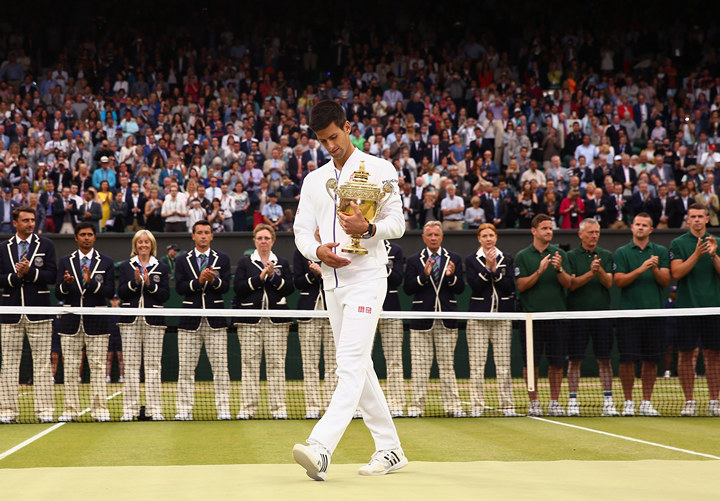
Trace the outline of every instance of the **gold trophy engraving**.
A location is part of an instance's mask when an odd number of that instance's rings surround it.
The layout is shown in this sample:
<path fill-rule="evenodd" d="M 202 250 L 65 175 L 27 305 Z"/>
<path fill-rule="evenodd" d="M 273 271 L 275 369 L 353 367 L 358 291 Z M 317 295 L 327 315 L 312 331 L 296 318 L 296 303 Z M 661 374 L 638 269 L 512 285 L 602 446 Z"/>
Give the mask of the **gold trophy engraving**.
<path fill-rule="evenodd" d="M 381 188 L 368 182 L 369 175 L 365 170 L 364 161 L 361 161 L 359 168 L 353 174 L 351 180 L 345 183 L 340 187 L 335 179 L 329 179 L 326 184 L 326 189 L 338 211 L 351 216 L 355 213 L 350 205 L 350 201 L 355 203 L 367 221 L 373 224 L 381 209 L 388 200 L 393 191 L 392 183 L 388 182 L 384 183 Z M 357 254 L 367 254 L 368 250 L 360 245 L 361 235 L 350 235 L 352 245 L 341 248 L 342 252 Z"/>

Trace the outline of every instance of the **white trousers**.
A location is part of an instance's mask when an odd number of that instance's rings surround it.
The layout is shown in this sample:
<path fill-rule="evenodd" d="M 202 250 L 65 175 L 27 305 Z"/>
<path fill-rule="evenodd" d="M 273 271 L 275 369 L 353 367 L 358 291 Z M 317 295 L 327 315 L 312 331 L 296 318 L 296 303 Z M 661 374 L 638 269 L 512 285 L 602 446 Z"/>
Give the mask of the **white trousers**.
<path fill-rule="evenodd" d="M 470 388 L 471 410 L 481 411 L 485 408 L 484 389 L 484 376 L 489 342 L 492 342 L 497 377 L 499 406 L 502 411 L 514 409 L 514 401 L 512 392 L 511 371 L 511 352 L 512 322 L 508 320 L 468 320 L 466 333 L 469 353 L 470 375 Z"/>
<path fill-rule="evenodd" d="M 266 372 L 268 384 L 268 403 L 270 412 L 273 417 L 287 413 L 286 404 L 285 371 L 285 360 L 287 348 L 287 340 L 290 324 L 285 323 L 279 324 L 272 323 L 268 317 L 263 317 L 258 324 L 236 324 L 241 348 L 242 386 L 240 412 L 254 416 L 258 409 L 259 399 L 260 368 L 264 348 L 266 363 Z"/>
<path fill-rule="evenodd" d="M 332 453 L 335 449 L 357 409 L 362 411 L 364 421 L 374 440 L 376 450 L 400 448 L 400 442 L 384 395 L 373 367 L 371 352 L 378 320 L 386 294 L 387 280 L 383 278 L 326 291 L 326 301 L 336 346 L 338 384 L 325 413 L 313 429 L 309 438 L 320 443 Z"/>
<path fill-rule="evenodd" d="M 19 415 L 18 399 L 19 387 L 19 370 L 22 356 L 23 338 L 27 335 L 32 353 L 33 369 L 34 405 L 35 412 L 38 418 L 51 419 L 54 413 L 54 390 L 51 367 L 51 350 L 52 320 L 44 320 L 33 322 L 29 321 L 26 315 L 21 315 L 20 321 L 15 324 L 6 324 L 1 326 L 1 339 L 2 369 L 0 375 L 0 417 L 16 420 Z"/>
<path fill-rule="evenodd" d="M 424 409 L 428 383 L 434 352 L 437 361 L 441 386 L 441 393 L 444 411 L 446 413 L 461 411 L 462 407 L 457 386 L 454 365 L 454 352 L 459 330 L 446 328 L 441 320 L 435 320 L 431 329 L 427 330 L 411 330 L 412 389 L 412 401 L 408 407 L 408 411 L 423 413 Z"/>
<path fill-rule="evenodd" d="M 63 356 L 64 370 L 65 408 L 64 414 L 75 418 L 79 416 L 80 406 L 78 391 L 78 376 L 82 361 L 82 347 L 86 347 L 86 355 L 91 375 L 90 411 L 92 419 L 107 419 L 110 415 L 107 406 L 107 390 L 105 378 L 105 373 L 109 334 L 89 335 L 85 332 L 81 322 L 78 333 L 71 335 L 60 335 Z"/>
<path fill-rule="evenodd" d="M 383 352 L 386 361 L 387 381 L 387 399 L 389 407 L 391 411 L 404 411 L 406 400 L 404 381 L 402 353 L 402 347 L 404 331 L 403 323 L 401 319 L 380 319 L 378 325 L 381 336 Z"/>
<path fill-rule="evenodd" d="M 125 368 L 125 379 L 123 401 L 123 413 L 138 417 L 140 409 L 140 372 L 141 364 L 144 360 L 146 414 L 149 416 L 162 415 L 161 392 L 161 361 L 165 326 L 159 326 L 149 325 L 143 316 L 138 316 L 132 324 L 119 324 Z"/>
<path fill-rule="evenodd" d="M 329 404 L 330 399 L 337 385 L 337 377 L 336 372 L 337 366 L 335 354 L 336 350 L 329 319 L 319 318 L 313 318 L 308 321 L 298 321 L 298 333 L 301 350 L 306 413 L 324 411 Z M 321 345 L 323 346 L 324 364 L 324 383 L 321 391 L 319 376 L 319 366 L 321 350 Z"/>
<path fill-rule="evenodd" d="M 218 413 L 230 413 L 229 396 L 229 379 L 227 359 L 227 329 L 224 327 L 216 329 L 210 327 L 206 317 L 203 317 L 197 330 L 178 329 L 179 367 L 177 402 L 177 412 L 191 414 L 193 409 L 194 401 L 194 393 L 195 373 L 202 345 L 204 344 L 210 362 L 213 375 L 216 409 Z"/>

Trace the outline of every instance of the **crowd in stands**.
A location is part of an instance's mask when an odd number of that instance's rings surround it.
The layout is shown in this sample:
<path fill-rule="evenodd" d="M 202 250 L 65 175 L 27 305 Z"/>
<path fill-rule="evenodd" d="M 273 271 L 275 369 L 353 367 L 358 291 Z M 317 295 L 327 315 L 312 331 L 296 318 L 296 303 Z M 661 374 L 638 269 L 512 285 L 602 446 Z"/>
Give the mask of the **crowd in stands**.
<path fill-rule="evenodd" d="M 368 20 L 348 21 L 338 30 L 320 34 L 305 14 L 295 27 L 260 14 L 254 29 L 246 21 L 236 29 L 219 13 L 203 12 L 208 22 L 194 31 L 186 23 L 153 33 L 146 21 L 126 30 L 104 30 L 94 17 L 93 37 L 50 29 L 44 42 L 7 23 L 0 27 L 0 178 L 3 230 L 11 230 L 11 208 L 27 204 L 37 208 L 39 232 L 69 232 L 79 221 L 92 221 L 100 231 L 189 231 L 195 221 L 207 218 L 215 231 L 248 231 L 262 221 L 278 231 L 289 231 L 304 177 L 329 159 L 307 125 L 309 112 L 318 100 L 335 99 L 346 108 L 355 147 L 394 163 L 400 177 L 408 228 L 420 228 L 429 220 L 441 220 L 445 229 L 475 228 L 487 221 L 499 228 L 528 228 L 535 214 L 548 213 L 557 228 L 577 228 L 582 218 L 595 218 L 604 227 L 626 227 L 634 214 L 648 212 L 658 227 L 681 227 L 688 205 L 698 200 L 711 208 L 711 224 L 719 224 L 720 151 L 720 67 L 715 49 L 720 33 L 716 28 L 676 25 L 654 33 L 651 16 L 643 26 L 621 21 L 606 30 L 586 26 L 513 33 L 508 41 L 486 18 L 476 29 L 461 22 L 432 24 L 429 12 L 412 21 L 402 17 L 372 26 Z M 508 14 L 503 7 L 493 7 L 492 14 Z"/>

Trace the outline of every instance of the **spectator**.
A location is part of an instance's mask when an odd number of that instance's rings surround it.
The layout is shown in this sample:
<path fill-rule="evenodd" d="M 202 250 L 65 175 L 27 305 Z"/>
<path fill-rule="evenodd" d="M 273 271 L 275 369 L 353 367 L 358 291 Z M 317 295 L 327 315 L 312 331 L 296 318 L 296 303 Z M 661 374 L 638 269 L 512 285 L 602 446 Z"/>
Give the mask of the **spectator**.
<path fill-rule="evenodd" d="M 183 232 L 188 231 L 187 223 L 188 215 L 188 205 L 187 198 L 184 193 L 180 193 L 178 187 L 177 183 L 171 181 L 169 195 L 164 200 L 161 205 L 161 216 L 165 222 L 165 227 L 164 231 L 169 232 Z M 150 207 L 146 207 L 146 215 L 148 209 L 157 210 L 157 203 L 153 201 L 151 204 L 149 201 Z"/>
<path fill-rule="evenodd" d="M 670 262 L 667 249 L 650 241 L 650 235 L 653 231 L 652 220 L 648 214 L 640 213 L 634 217 L 631 228 L 632 241 L 616 250 L 614 257 L 614 280 L 617 287 L 621 288 L 620 308 L 630 310 L 662 308 L 663 304 L 663 290 L 670 282 Z M 651 398 L 657 376 L 657 362 L 663 350 L 663 337 L 657 334 L 664 331 L 662 318 L 647 317 L 643 318 L 623 318 L 618 324 L 617 341 L 620 358 L 619 372 L 625 398 L 622 416 L 635 416 L 635 406 L 633 398 L 633 390 L 635 375 L 635 363 L 642 359 L 642 399 L 639 410 L 640 414 L 646 416 L 658 416 L 659 414 L 652 405 Z"/>
<path fill-rule="evenodd" d="M 566 311 L 565 290 L 571 286 L 571 276 L 564 270 L 563 263 L 567 261 L 564 251 L 551 244 L 553 233 L 551 217 L 544 214 L 538 214 L 531 222 L 533 241 L 531 246 L 520 251 L 516 258 L 516 278 L 521 308 L 524 312 L 558 311 Z M 549 416 L 564 416 L 565 412 L 558 400 L 562 382 L 564 361 L 567 354 L 567 339 L 564 327 L 554 320 L 535 323 L 533 341 L 535 368 L 535 374 L 528 374 L 525 368 L 526 377 L 537 381 L 540 358 L 544 350 L 549 362 L 548 377 L 550 385 L 550 400 L 547 410 Z M 530 402 L 528 412 L 529 416 L 541 416 L 543 411 L 535 390 L 529 393 Z M 521 343 L 525 347 L 525 335 L 523 331 Z"/>
<path fill-rule="evenodd" d="M 463 230 L 463 225 L 465 207 L 464 202 L 461 197 L 456 196 L 456 189 L 454 184 L 448 183 L 446 190 L 446 196 L 441 203 L 441 212 L 443 216 L 443 220 L 442 224 L 443 230 Z"/>
<path fill-rule="evenodd" d="M 512 386 L 510 365 L 511 355 L 512 322 L 508 320 L 473 320 L 468 320 L 467 331 L 471 388 L 470 417 L 482 417 L 485 408 L 484 385 L 485 365 L 489 343 L 492 342 L 499 389 L 498 390 L 499 409 L 505 417 L 516 417 Z M 468 284 L 472 290 L 469 311 L 500 312 L 515 312 L 515 287 L 513 259 L 509 253 L 505 253 L 496 248 L 497 232 L 493 224 L 485 223 L 478 227 L 478 239 L 480 246 L 477 252 L 466 257 L 465 262 Z"/>
<path fill-rule="evenodd" d="M 441 225 L 438 221 L 428 221 L 423 228 L 423 240 L 426 246 L 422 251 L 408 258 L 404 282 L 404 290 L 409 294 L 414 296 L 413 311 L 457 311 L 455 296 L 465 290 L 462 278 L 462 257 L 441 247 L 443 236 Z M 411 350 L 413 374 L 413 398 L 407 409 L 407 417 L 421 417 L 425 409 L 425 399 L 434 346 L 441 378 L 443 410 L 450 417 L 465 417 L 457 387 L 454 368 L 454 351 L 457 340 L 457 322 L 453 320 L 412 320 L 410 324 L 411 332 Z"/>

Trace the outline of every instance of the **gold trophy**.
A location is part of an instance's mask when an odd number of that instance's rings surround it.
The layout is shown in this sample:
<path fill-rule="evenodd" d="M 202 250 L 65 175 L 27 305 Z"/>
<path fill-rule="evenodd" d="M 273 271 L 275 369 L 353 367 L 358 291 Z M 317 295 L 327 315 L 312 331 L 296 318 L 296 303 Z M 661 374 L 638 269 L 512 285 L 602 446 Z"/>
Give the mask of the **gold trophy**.
<path fill-rule="evenodd" d="M 352 216 L 355 212 L 350 205 L 351 201 L 356 204 L 364 217 L 368 222 L 373 223 L 381 209 L 388 200 L 393 191 L 392 183 L 388 182 L 383 184 L 382 189 L 368 181 L 369 174 L 365 171 L 364 161 L 361 161 L 359 169 L 354 172 L 350 180 L 338 188 L 337 180 L 329 179 L 326 184 L 326 189 L 336 206 L 338 211 Z M 360 245 L 361 235 L 350 235 L 352 245 L 341 248 L 342 252 L 354 254 L 367 254 L 368 250 Z"/>

